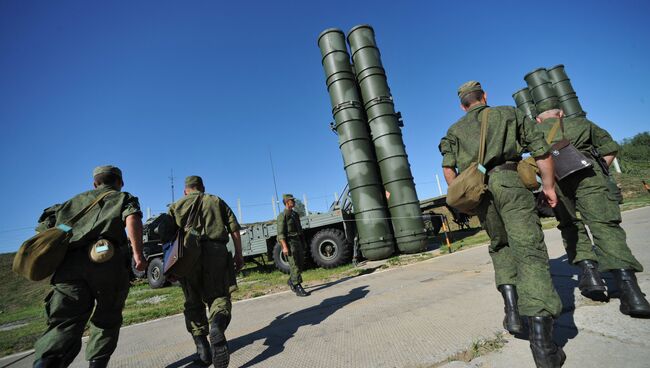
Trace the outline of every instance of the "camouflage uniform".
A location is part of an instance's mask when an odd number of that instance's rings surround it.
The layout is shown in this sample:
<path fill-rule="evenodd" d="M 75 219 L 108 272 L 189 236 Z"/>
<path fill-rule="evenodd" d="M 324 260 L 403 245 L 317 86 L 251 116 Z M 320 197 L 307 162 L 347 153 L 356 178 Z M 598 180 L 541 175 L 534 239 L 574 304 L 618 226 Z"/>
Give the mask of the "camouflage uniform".
<path fill-rule="evenodd" d="M 226 247 L 229 237 L 229 233 L 240 231 L 240 226 L 234 214 L 228 205 L 219 197 L 197 191 L 192 191 L 171 206 L 169 212 L 178 226 L 183 227 L 188 220 L 192 206 L 198 195 L 203 194 L 200 210 L 198 224 L 195 228 L 201 235 L 201 257 L 192 274 L 179 280 L 185 296 L 184 313 L 187 331 L 194 336 L 202 336 L 207 335 L 209 331 L 219 339 L 225 339 L 224 333 L 231 320 L 231 301 L 230 294 L 236 287 L 233 259 Z M 210 324 L 218 326 L 219 331 L 210 331 Z M 209 319 L 205 313 L 206 304 L 209 309 Z"/>
<path fill-rule="evenodd" d="M 279 241 L 285 239 L 289 248 L 288 260 L 290 268 L 290 280 L 295 286 L 302 283 L 301 271 L 303 266 L 304 254 L 304 244 L 302 238 L 302 229 L 299 214 L 293 210 L 285 210 L 277 216 L 277 240 Z"/>
<path fill-rule="evenodd" d="M 644 269 L 632 254 L 627 244 L 625 231 L 620 226 L 621 216 L 618 204 L 618 194 L 614 188 L 610 188 L 609 178 L 603 171 L 589 152 L 593 147 L 603 156 L 612 154 L 618 151 L 618 145 L 607 132 L 586 118 L 563 118 L 564 131 L 559 130 L 553 140 L 552 144 L 562 139 L 567 139 L 580 151 L 591 160 L 592 167 L 581 170 L 557 182 L 563 195 L 561 212 L 557 215 L 560 222 L 558 226 L 562 233 L 569 257 L 575 263 L 585 260 L 597 260 L 601 271 L 608 271 L 614 269 L 629 269 L 640 272 Z M 577 217 L 576 210 L 580 212 L 582 220 L 589 228 L 592 234 L 597 252 L 595 256 L 592 250 L 591 241 L 580 236 L 575 237 Z M 550 118 L 537 125 L 537 129 L 546 135 L 558 119 Z"/>
<path fill-rule="evenodd" d="M 540 222 L 535 210 L 534 198 L 531 192 L 523 186 L 515 170 L 495 168 L 500 165 L 520 161 L 522 149 L 527 149 L 535 157 L 541 156 L 548 152 L 549 148 L 540 132 L 535 131 L 533 122 L 520 111 L 512 107 L 499 106 L 489 108 L 486 151 L 484 165 L 488 171 L 488 189 L 478 210 L 481 223 L 491 239 L 489 250 L 493 262 L 497 287 L 501 285 L 516 285 L 519 296 L 519 311 L 522 315 L 533 316 L 558 316 L 561 311 L 561 301 L 551 281 L 548 262 L 548 257 Z M 441 141 L 439 148 L 443 156 L 443 167 L 457 168 L 460 173 L 478 158 L 479 138 L 481 113 L 486 109 L 487 105 L 479 104 L 469 109 L 466 115 L 450 127 L 446 135 Z"/>
<path fill-rule="evenodd" d="M 122 312 L 129 289 L 129 272 L 127 266 L 127 238 L 124 231 L 126 219 L 130 215 L 142 216 L 137 198 L 126 192 L 120 192 L 106 185 L 102 185 L 95 189 L 79 194 L 58 207 L 55 212 L 45 212 L 37 229 L 42 230 L 65 223 L 99 196 L 108 191 L 115 191 L 102 200 L 73 226 L 69 247 L 69 251 L 51 279 L 52 289 L 45 299 L 46 307 L 47 329 L 35 344 L 35 361 L 51 359 L 60 360 L 63 366 L 69 365 L 81 349 L 81 340 L 86 324 L 90 318 L 90 335 L 86 349 L 86 360 L 108 360 L 116 347 L 122 320 Z M 100 238 L 110 240 L 116 249 L 112 259 L 103 263 L 95 263 L 89 259 L 89 247 Z"/>

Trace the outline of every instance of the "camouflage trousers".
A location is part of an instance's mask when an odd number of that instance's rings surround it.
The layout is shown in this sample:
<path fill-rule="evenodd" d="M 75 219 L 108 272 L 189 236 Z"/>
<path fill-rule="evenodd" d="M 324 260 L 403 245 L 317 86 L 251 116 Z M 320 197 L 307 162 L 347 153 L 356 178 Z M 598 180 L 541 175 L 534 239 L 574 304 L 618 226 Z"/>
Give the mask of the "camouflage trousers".
<path fill-rule="evenodd" d="M 236 282 L 234 278 L 234 267 L 232 257 L 228 251 L 225 243 L 202 241 L 201 246 L 201 257 L 191 274 L 179 280 L 185 297 L 184 310 L 185 323 L 187 331 L 194 336 L 208 335 L 210 326 L 215 319 L 220 320 L 219 327 L 223 335 L 231 319 L 231 311 L 232 307 L 230 293 L 236 289 Z M 210 315 L 206 318 L 206 305 Z"/>
<path fill-rule="evenodd" d="M 51 357 L 59 357 L 65 366 L 69 366 L 81 349 L 81 340 L 86 324 L 90 319 L 90 334 L 85 353 L 87 360 L 109 359 L 117 345 L 122 319 L 122 312 L 129 289 L 129 275 L 125 262 L 124 252 L 118 248 L 113 258 L 104 263 L 98 264 L 90 261 L 87 248 L 80 248 L 69 252 L 51 279 L 52 289 L 45 299 L 45 309 L 47 320 L 47 329 L 35 344 L 35 360 Z"/>
<path fill-rule="evenodd" d="M 644 269 L 633 255 L 626 242 L 626 234 L 620 225 L 621 221 L 620 209 L 618 203 L 618 194 L 608 187 L 608 179 L 599 169 L 589 168 L 577 172 L 567 177 L 558 183 L 560 204 L 555 211 L 559 223 L 558 228 L 561 232 L 570 263 L 575 263 L 585 260 L 593 260 L 598 262 L 600 271 L 607 271 L 613 269 L 629 269 L 640 272 Z M 585 223 L 589 228 L 594 239 L 595 251 L 585 228 Z M 576 211 L 580 211 L 581 219 L 577 218 Z"/>
<path fill-rule="evenodd" d="M 286 240 L 289 247 L 289 251 L 288 260 L 290 271 L 290 280 L 294 285 L 299 284 L 303 282 L 301 275 L 304 259 L 304 248 L 302 240 L 300 237 L 288 237 Z"/>
<path fill-rule="evenodd" d="M 540 221 L 536 213 L 533 194 L 523 186 L 516 171 L 504 170 L 490 174 L 488 189 L 479 208 L 479 218 L 490 239 L 489 253 L 492 259 L 495 272 L 496 287 L 506 284 L 516 285 L 519 298 L 518 302 L 520 314 L 527 316 L 559 316 L 562 307 L 560 299 L 552 283 L 549 268 L 549 260 Z"/>

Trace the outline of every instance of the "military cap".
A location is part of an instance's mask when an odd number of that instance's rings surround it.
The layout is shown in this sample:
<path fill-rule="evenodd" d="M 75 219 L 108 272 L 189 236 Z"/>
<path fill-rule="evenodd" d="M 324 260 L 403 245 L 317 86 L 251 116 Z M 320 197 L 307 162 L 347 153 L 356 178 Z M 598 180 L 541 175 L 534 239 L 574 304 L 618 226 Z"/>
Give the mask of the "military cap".
<path fill-rule="evenodd" d="M 283 194 L 283 202 L 285 203 L 289 200 L 294 200 L 295 202 L 295 199 L 293 195 L 291 194 Z"/>
<path fill-rule="evenodd" d="M 483 91 L 482 88 L 481 84 L 477 81 L 472 80 L 465 83 L 458 88 L 458 97 L 462 99 L 465 95 L 471 92 L 479 91 Z"/>
<path fill-rule="evenodd" d="M 121 179 L 122 179 L 122 174 L 121 170 L 117 167 L 110 165 L 103 165 L 105 166 L 100 166 L 96 167 L 93 171 L 93 177 L 94 177 L 101 174 L 108 173 L 113 174 L 117 176 Z"/>
<path fill-rule="evenodd" d="M 186 177 L 185 182 L 185 186 L 188 187 L 193 187 L 198 186 L 203 187 L 204 185 L 201 177 L 199 176 L 194 175 Z"/>
<path fill-rule="evenodd" d="M 554 109 L 560 109 L 559 101 L 555 96 L 548 98 L 541 101 L 535 104 L 538 114 L 540 114 L 546 111 Z"/>

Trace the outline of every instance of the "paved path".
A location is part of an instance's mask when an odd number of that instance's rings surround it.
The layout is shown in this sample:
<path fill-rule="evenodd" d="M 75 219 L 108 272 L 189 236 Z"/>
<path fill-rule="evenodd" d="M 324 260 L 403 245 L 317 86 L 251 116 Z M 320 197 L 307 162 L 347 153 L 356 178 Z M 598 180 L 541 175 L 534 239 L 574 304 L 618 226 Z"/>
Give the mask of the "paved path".
<path fill-rule="evenodd" d="M 451 355 L 468 348 L 479 338 L 492 338 L 501 331 L 502 301 L 494 286 L 492 266 L 486 248 L 482 246 L 404 267 L 374 273 L 329 284 L 310 287 L 311 297 L 299 298 L 286 292 L 234 303 L 233 320 L 227 333 L 232 351 L 231 367 L 374 367 L 430 367 L 442 363 L 447 367 L 534 367 L 526 341 L 510 337 L 504 349 L 478 358 L 469 363 L 455 362 L 444 364 Z M 556 230 L 545 231 L 549 249 L 553 279 L 562 296 L 565 308 L 555 337 L 564 344 L 568 357 L 565 367 L 611 367 L 618 363 L 626 367 L 650 367 L 650 320 L 635 320 L 619 314 L 617 298 L 606 304 L 588 301 L 574 291 L 577 278 L 575 269 L 567 265 L 559 234 Z M 178 315 L 122 329 L 118 348 L 111 361 L 110 367 L 189 367 L 195 348 L 185 329 L 182 316 Z M 632 249 L 644 266 L 650 267 L 650 249 L 647 245 L 650 238 L 650 207 L 624 213 L 624 223 Z M 31 363 L 30 355 L 23 359 L 18 355 L 0 360 L 0 367 L 18 359 L 11 367 L 28 367 Z M 650 272 L 637 274 L 643 289 L 650 290 Z M 72 366 L 84 368 L 83 354 L 79 355 Z"/>

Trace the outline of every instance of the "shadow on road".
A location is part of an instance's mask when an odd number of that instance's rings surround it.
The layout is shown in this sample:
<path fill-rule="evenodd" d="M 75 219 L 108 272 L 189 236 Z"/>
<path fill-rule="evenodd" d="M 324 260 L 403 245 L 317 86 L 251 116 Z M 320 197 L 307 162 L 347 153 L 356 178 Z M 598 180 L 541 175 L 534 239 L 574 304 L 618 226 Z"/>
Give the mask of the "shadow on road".
<path fill-rule="evenodd" d="M 300 327 L 311 325 L 318 325 L 338 310 L 355 301 L 364 298 L 368 292 L 366 285 L 350 290 L 349 294 L 334 297 L 323 300 L 319 305 L 312 307 L 293 313 L 284 313 L 277 316 L 267 327 L 252 333 L 237 338 L 229 342 L 229 345 L 231 353 L 258 340 L 265 339 L 264 343 L 267 347 L 264 351 L 251 360 L 241 366 L 241 368 L 248 367 L 258 364 L 280 353 L 284 350 L 286 342 L 292 338 Z"/>
<path fill-rule="evenodd" d="M 195 359 L 197 359 L 197 354 L 193 354 L 189 356 L 170 364 L 164 367 L 167 368 L 179 368 L 184 367 L 182 368 L 197 367 L 206 367 L 204 366 L 194 362 Z"/>
<path fill-rule="evenodd" d="M 569 264 L 567 254 L 560 257 L 550 260 L 550 270 L 552 277 L 553 283 L 561 299 L 563 307 L 560 318 L 555 322 L 554 339 L 561 347 L 565 345 L 579 333 L 574 321 L 575 305 L 575 299 L 574 292 L 577 287 L 577 280 L 579 268 Z"/>

